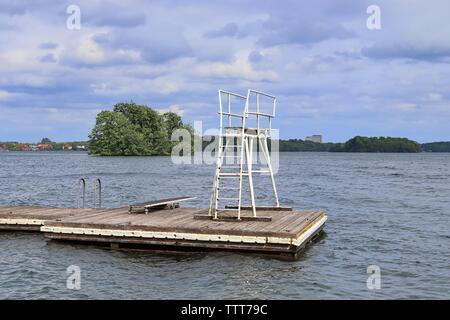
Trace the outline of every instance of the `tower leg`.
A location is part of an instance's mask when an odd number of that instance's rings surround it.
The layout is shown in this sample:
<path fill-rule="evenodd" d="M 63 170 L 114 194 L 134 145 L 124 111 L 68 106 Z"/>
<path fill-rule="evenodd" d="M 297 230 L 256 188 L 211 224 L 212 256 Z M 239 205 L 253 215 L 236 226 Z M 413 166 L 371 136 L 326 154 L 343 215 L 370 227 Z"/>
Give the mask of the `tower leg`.
<path fill-rule="evenodd" d="M 247 168 L 249 185 L 251 204 L 252 208 L 253 216 L 256 217 L 256 211 L 254 195 L 253 182 L 252 176 L 253 146 L 253 138 L 251 137 L 247 139 L 245 146 L 247 164 Z"/>
<path fill-rule="evenodd" d="M 278 207 L 280 206 L 274 177 L 271 162 L 270 156 L 267 143 L 267 139 L 268 138 L 264 137 L 259 139 L 261 147 L 264 157 L 267 162 L 268 168 L 269 171 L 272 184 L 276 205 Z"/>
<path fill-rule="evenodd" d="M 242 195 L 242 185 L 243 169 L 244 153 L 244 149 L 247 142 L 247 138 L 245 136 L 243 131 L 240 143 L 240 164 L 239 183 L 239 188 L 237 214 L 237 220 L 241 220 L 240 215 L 241 215 Z"/>

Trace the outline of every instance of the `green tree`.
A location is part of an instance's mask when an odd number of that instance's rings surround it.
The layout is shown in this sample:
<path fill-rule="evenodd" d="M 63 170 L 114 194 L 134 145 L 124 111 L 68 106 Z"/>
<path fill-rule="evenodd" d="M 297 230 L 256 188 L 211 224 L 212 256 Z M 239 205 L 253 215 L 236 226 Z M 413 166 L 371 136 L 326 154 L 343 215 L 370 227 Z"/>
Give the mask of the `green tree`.
<path fill-rule="evenodd" d="M 173 112 L 167 112 L 163 114 L 163 118 L 164 124 L 166 128 L 168 137 L 170 138 L 170 135 L 171 137 L 173 131 L 183 126 L 183 123 L 181 117 L 177 114 Z"/>
<path fill-rule="evenodd" d="M 149 154 L 148 145 L 145 141 L 144 135 L 139 131 L 137 126 L 132 124 L 123 114 L 109 111 L 103 111 L 98 114 L 96 121 L 96 125 L 92 131 L 90 137 L 90 153 L 104 156 L 119 155 L 129 156 L 134 155 Z"/>
<path fill-rule="evenodd" d="M 132 102 L 117 103 L 111 111 L 102 111 L 97 116 L 96 124 L 89 137 L 89 151 L 91 154 L 108 156 L 117 155 L 170 155 L 174 143 L 169 140 L 174 129 L 190 127 L 183 124 L 181 117 L 171 112 L 163 114 L 144 105 L 139 105 Z"/>

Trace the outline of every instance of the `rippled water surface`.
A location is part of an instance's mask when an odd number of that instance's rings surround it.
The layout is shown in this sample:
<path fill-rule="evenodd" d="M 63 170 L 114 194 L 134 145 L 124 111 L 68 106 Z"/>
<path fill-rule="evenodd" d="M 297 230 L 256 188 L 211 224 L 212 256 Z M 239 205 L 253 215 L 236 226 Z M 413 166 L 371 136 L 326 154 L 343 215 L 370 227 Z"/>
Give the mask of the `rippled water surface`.
<path fill-rule="evenodd" d="M 305 251 L 297 262 L 285 262 L 261 257 L 227 253 L 176 255 L 160 255 L 143 252 L 112 251 L 91 246 L 46 242 L 41 234 L 0 232 L 0 298 L 53 298 L 62 299 L 95 298 L 138 299 L 201 298 L 212 299 L 256 298 L 291 299 L 314 298 L 450 298 L 450 154 L 375 154 L 285 153 L 280 155 L 280 169 L 277 179 L 281 203 L 301 209 L 326 209 L 329 219 L 323 236 Z M 75 206 L 76 184 L 77 177 L 87 176 L 90 195 L 92 179 L 100 177 L 104 183 L 103 203 L 110 208 L 152 199 L 184 195 L 196 196 L 189 206 L 206 206 L 212 182 L 213 167 L 202 165 L 174 165 L 168 157 L 120 157 L 114 158 L 92 157 L 82 153 L 0 153 L 0 205 L 26 205 Z M 66 289 L 66 268 L 74 264 L 81 268 L 81 290 Z M 366 285 L 368 265 L 378 265 L 381 269 L 381 290 L 369 290 Z M 262 199 L 267 193 L 264 186 L 256 191 Z"/>

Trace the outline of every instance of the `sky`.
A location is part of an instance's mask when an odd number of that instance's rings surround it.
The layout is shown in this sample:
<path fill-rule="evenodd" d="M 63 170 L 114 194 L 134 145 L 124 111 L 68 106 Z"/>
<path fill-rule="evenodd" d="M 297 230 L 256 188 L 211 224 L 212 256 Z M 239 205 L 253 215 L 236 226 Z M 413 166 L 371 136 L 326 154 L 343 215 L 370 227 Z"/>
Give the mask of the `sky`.
<path fill-rule="evenodd" d="M 102 110 L 111 110 L 116 102 L 131 101 L 165 111 L 171 110 L 181 114 L 185 122 L 203 121 L 203 130 L 218 127 L 218 89 L 228 90 L 245 95 L 248 89 L 260 90 L 277 96 L 277 115 L 272 126 L 279 128 L 281 138 L 301 138 L 313 134 L 322 134 L 325 141 L 336 142 L 345 141 L 356 135 L 408 137 L 420 142 L 450 141 L 450 0 L 382 0 L 248 1 L 185 1 L 111 1 L 89 0 L 69 1 L 39 0 L 0 0 L 0 141 L 39 141 L 43 136 L 58 141 L 85 140 L 94 125 L 96 114 Z M 380 29 L 368 29 L 367 22 L 373 13 L 366 10 L 371 4 L 380 7 Z M 73 4 L 80 10 L 80 28 L 74 28 Z"/>

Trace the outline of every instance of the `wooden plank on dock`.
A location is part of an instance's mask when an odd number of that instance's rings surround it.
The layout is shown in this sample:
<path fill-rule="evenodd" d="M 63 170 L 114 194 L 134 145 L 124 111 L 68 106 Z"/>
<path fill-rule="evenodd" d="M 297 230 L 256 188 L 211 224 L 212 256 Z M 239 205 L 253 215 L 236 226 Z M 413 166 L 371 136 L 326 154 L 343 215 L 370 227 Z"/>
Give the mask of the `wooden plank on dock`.
<path fill-rule="evenodd" d="M 57 208 L 30 206 L 18 206 L 14 207 L 10 206 L 4 207 L 0 207 L 0 230 L 15 231 L 13 230 L 28 231 L 39 231 L 40 227 L 47 221 L 57 221 L 63 218 L 69 218 L 76 215 L 81 215 L 85 213 L 89 213 L 92 209 Z"/>
<path fill-rule="evenodd" d="M 189 208 L 177 208 L 170 210 L 155 210 L 151 214 L 143 215 L 130 214 L 127 207 L 112 209 L 91 209 L 49 208 L 21 206 L 19 207 L 0 207 L 0 230 L 16 230 L 39 231 L 44 232 L 47 237 L 57 240 L 102 242 L 111 243 L 115 246 L 146 245 L 154 247 L 189 248 L 193 250 L 200 248 L 208 250 L 216 249 L 279 253 L 296 255 L 321 229 L 326 220 L 326 214 L 321 211 L 308 211 L 304 212 L 287 210 L 267 211 L 263 210 L 257 211 L 260 216 L 272 216 L 272 221 L 251 221 L 247 220 L 236 222 L 215 221 L 210 219 L 200 220 L 194 218 L 195 215 L 207 213 L 207 209 Z M 243 216 L 251 216 L 251 211 L 247 212 L 243 209 Z"/>
<path fill-rule="evenodd" d="M 45 225 L 59 227 L 72 227 L 118 230 L 128 230 L 162 232 L 174 232 L 204 234 L 245 235 L 252 236 L 270 236 L 290 238 L 294 233 L 302 231 L 298 229 L 302 222 L 306 221 L 315 213 L 311 212 L 305 212 L 294 214 L 290 211 L 286 212 L 277 212 L 278 216 L 274 224 L 258 221 L 244 221 L 237 223 L 230 223 L 220 224 L 216 221 L 206 220 L 195 220 L 192 214 L 199 209 L 183 208 L 172 209 L 170 214 L 163 210 L 153 212 L 151 215 L 129 215 L 121 213 L 120 210 L 113 213 L 106 212 L 93 216 L 83 216 L 78 219 L 69 218 L 58 221 L 50 221 Z M 293 221 L 297 224 L 291 225 L 289 231 L 284 230 L 285 225 Z"/>

